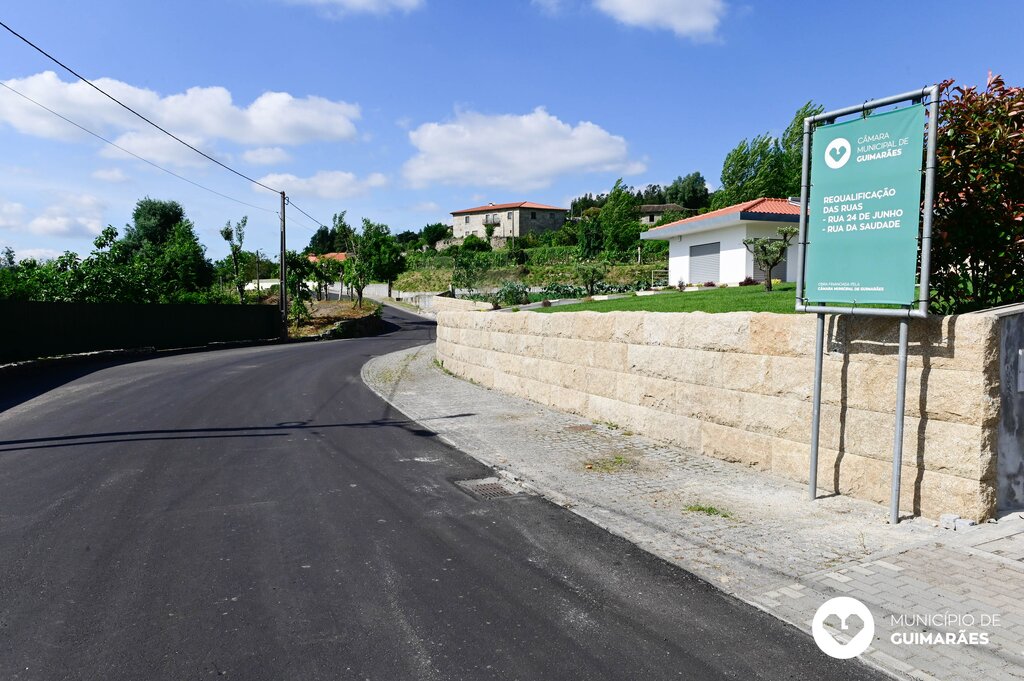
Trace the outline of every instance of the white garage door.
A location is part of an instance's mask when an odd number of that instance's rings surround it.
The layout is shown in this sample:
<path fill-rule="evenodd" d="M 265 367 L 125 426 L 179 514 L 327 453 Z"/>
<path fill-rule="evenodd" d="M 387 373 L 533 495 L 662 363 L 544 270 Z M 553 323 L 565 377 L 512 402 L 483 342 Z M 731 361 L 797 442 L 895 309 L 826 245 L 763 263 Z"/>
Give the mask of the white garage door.
<path fill-rule="evenodd" d="M 709 281 L 720 282 L 720 242 L 690 246 L 689 266 L 690 270 L 689 283 L 701 284 Z"/>

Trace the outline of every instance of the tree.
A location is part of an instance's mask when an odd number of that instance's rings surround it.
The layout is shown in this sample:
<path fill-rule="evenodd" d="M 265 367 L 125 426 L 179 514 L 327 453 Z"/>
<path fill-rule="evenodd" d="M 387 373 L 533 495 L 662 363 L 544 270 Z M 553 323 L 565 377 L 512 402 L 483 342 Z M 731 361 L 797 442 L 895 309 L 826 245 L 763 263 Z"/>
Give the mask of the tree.
<path fill-rule="evenodd" d="M 286 251 L 286 277 L 285 284 L 290 304 L 289 314 L 291 315 L 295 328 L 309 320 L 310 314 L 307 302 L 312 299 L 312 294 L 306 282 L 315 277 L 314 272 L 314 265 L 309 259 L 307 254 L 301 254 L 294 251 Z"/>
<path fill-rule="evenodd" d="M 662 204 L 666 203 L 666 197 L 664 189 L 659 184 L 649 184 L 642 190 L 638 190 L 636 193 L 637 200 L 643 204 Z"/>
<path fill-rule="evenodd" d="M 451 289 L 453 293 L 460 288 L 474 291 L 485 269 L 485 265 L 474 252 L 460 248 L 455 250 L 451 282 Z"/>
<path fill-rule="evenodd" d="M 406 230 L 395 235 L 396 241 L 404 248 L 409 248 L 415 245 L 420 239 L 420 235 L 411 230 Z"/>
<path fill-rule="evenodd" d="M 388 286 L 388 297 L 391 296 L 393 282 L 405 268 L 405 263 L 401 247 L 391 234 L 388 226 L 364 219 L 360 244 L 359 256 L 369 260 L 372 279 L 386 282 Z"/>
<path fill-rule="evenodd" d="M 230 252 L 230 257 L 233 273 L 233 283 L 237 291 L 240 305 L 245 303 L 245 289 L 246 279 L 243 274 L 242 267 L 242 256 L 247 216 L 244 217 L 233 226 L 229 220 L 220 232 L 223 239 L 229 244 Z"/>
<path fill-rule="evenodd" d="M 594 208 L 601 209 L 608 200 L 608 194 L 600 194 L 596 196 L 592 194 L 588 193 L 573 199 L 570 205 L 570 216 L 583 216 L 588 209 Z"/>
<path fill-rule="evenodd" d="M 313 234 L 304 252 L 309 254 L 320 255 L 334 251 L 335 236 L 331 228 L 321 225 Z"/>
<path fill-rule="evenodd" d="M 717 209 L 762 197 L 767 196 L 768 184 L 776 154 L 774 140 L 769 134 L 757 136 L 751 140 L 744 140 L 728 153 L 724 161 L 721 176 L 721 187 L 715 194 L 711 208 Z"/>
<path fill-rule="evenodd" d="M 328 286 L 332 283 L 341 281 L 343 274 L 343 262 L 332 258 L 321 258 L 314 263 L 312 263 L 311 274 L 317 284 L 317 299 L 320 300 L 326 298 L 327 290 Z"/>
<path fill-rule="evenodd" d="M 599 216 L 600 209 L 593 208 L 586 211 L 591 214 L 583 216 L 577 224 L 577 258 L 582 261 L 594 259 L 599 255 L 604 245 L 604 237 Z M 595 211 L 599 214 L 594 215 L 591 211 Z"/>
<path fill-rule="evenodd" d="M 391 285 L 404 266 L 404 260 L 401 255 L 401 249 L 391 235 L 387 225 L 376 223 L 364 218 L 361 233 L 352 237 L 353 249 L 349 252 L 344 269 L 344 281 L 356 291 L 358 307 L 362 307 L 364 288 L 375 279 L 387 281 L 390 290 Z"/>
<path fill-rule="evenodd" d="M 778 228 L 779 239 L 767 238 L 744 238 L 743 243 L 752 256 L 755 262 L 765 273 L 765 290 L 770 292 L 773 288 L 772 281 L 772 269 L 780 264 L 785 257 L 787 249 L 794 236 L 799 232 L 796 226 L 783 226 Z"/>
<path fill-rule="evenodd" d="M 675 203 L 683 207 L 696 211 L 709 206 L 709 192 L 706 181 L 700 172 L 693 172 L 684 177 L 678 176 L 665 190 L 665 198 L 667 203 Z"/>
<path fill-rule="evenodd" d="M 331 228 L 321 225 L 311 237 L 304 253 L 318 255 L 335 252 L 347 252 L 351 244 L 354 231 L 346 220 L 346 210 L 333 215 Z"/>
<path fill-rule="evenodd" d="M 175 225 L 164 244 L 147 244 L 140 256 L 151 288 L 156 294 L 154 302 L 170 303 L 175 302 L 203 302 L 203 295 L 213 284 L 213 265 L 205 256 L 206 249 L 199 241 L 191 222 L 186 220 Z"/>
<path fill-rule="evenodd" d="M 780 157 L 778 165 L 779 181 L 779 186 L 774 189 L 776 197 L 783 198 L 800 195 L 801 189 L 802 160 L 803 154 L 803 122 L 805 118 L 819 114 L 824 111 L 824 107 L 809 101 L 796 111 L 792 120 L 783 133 L 778 142 L 780 150 Z"/>
<path fill-rule="evenodd" d="M 175 226 L 186 220 L 184 209 L 178 202 L 153 199 L 147 196 L 136 203 L 132 218 L 133 224 L 125 229 L 124 241 L 130 251 L 139 251 L 147 244 L 163 244 L 169 239 Z"/>
<path fill-rule="evenodd" d="M 616 182 L 600 212 L 600 221 L 604 236 L 604 247 L 606 251 L 620 251 L 633 250 L 638 242 L 641 229 L 639 221 L 639 210 L 637 200 L 630 190 L 623 185 L 621 177 Z"/>
<path fill-rule="evenodd" d="M 824 108 L 809 102 L 798 109 L 781 137 L 777 138 L 768 133 L 742 140 L 726 157 L 721 175 L 721 187 L 713 196 L 711 207 L 716 209 L 764 197 L 784 197 L 799 195 L 802 163 L 803 118 L 822 112 Z"/>
<path fill-rule="evenodd" d="M 431 249 L 435 248 L 437 242 L 445 239 L 449 237 L 451 233 L 451 228 L 447 225 L 443 223 L 435 223 L 424 226 L 421 231 L 421 237 L 426 245 Z"/>
<path fill-rule="evenodd" d="M 937 149 L 937 185 L 933 230 L 932 265 L 932 310 L 945 314 L 958 313 L 1024 301 L 1024 88 L 1007 86 L 999 75 L 989 75 L 985 91 L 980 92 L 974 87 L 954 87 L 951 80 L 942 84 L 945 95 L 939 110 Z"/>
<path fill-rule="evenodd" d="M 600 262 L 580 262 L 575 265 L 574 270 L 574 276 L 577 282 L 586 289 L 588 295 L 594 295 L 597 284 L 603 281 L 607 275 L 608 267 L 606 263 Z"/>

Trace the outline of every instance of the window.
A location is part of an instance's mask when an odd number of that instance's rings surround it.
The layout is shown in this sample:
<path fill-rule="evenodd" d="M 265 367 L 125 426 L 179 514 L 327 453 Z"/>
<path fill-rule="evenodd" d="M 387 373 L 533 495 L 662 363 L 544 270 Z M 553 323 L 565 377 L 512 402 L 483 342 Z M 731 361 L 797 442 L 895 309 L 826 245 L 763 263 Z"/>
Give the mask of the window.
<path fill-rule="evenodd" d="M 651 214 L 653 215 L 648 216 L 648 221 L 651 223 L 655 222 L 655 215 Z"/>
<path fill-rule="evenodd" d="M 535 220 L 537 219 L 537 215 L 536 211 L 531 211 L 531 220 Z"/>
<path fill-rule="evenodd" d="M 510 210 L 507 214 L 507 218 L 508 220 L 512 220 L 513 216 L 513 214 Z"/>
<path fill-rule="evenodd" d="M 469 224 L 470 222 L 470 216 L 467 215 L 465 218 L 465 224 Z"/>

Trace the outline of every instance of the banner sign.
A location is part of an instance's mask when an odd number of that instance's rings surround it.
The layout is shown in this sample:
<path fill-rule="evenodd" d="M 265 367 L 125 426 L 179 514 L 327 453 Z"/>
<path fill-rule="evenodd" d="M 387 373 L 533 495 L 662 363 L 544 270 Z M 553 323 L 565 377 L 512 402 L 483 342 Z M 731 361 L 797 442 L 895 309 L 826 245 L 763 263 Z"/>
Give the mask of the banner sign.
<path fill-rule="evenodd" d="M 810 303 L 887 304 L 914 305 L 921 205 L 923 145 L 926 120 L 924 105 L 912 105 L 898 110 L 843 123 L 819 126 L 812 135 L 811 186 L 807 227 L 805 297 Z"/>

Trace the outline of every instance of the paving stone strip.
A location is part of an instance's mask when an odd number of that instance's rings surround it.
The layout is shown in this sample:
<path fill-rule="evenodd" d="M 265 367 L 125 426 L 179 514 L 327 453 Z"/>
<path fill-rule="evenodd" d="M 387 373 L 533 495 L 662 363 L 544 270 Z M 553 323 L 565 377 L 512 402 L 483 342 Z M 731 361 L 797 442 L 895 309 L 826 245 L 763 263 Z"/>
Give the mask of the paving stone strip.
<path fill-rule="evenodd" d="M 364 365 L 362 379 L 388 402 L 454 446 L 540 494 L 654 554 L 704 578 L 725 591 L 807 631 L 819 606 L 835 596 L 853 596 L 870 608 L 875 624 L 875 639 L 862 658 L 898 678 L 929 680 L 1024 679 L 1024 513 L 1010 514 L 992 523 L 957 532 L 940 529 L 929 519 L 913 519 L 891 528 L 884 507 L 842 496 L 825 496 L 809 503 L 805 487 L 780 477 L 655 442 L 608 423 L 597 423 L 456 378 L 436 364 L 433 344 L 376 358 Z M 850 634 L 828 620 L 825 625 L 838 641 L 848 640 Z M 939 634 L 953 643 L 934 643 Z"/>

